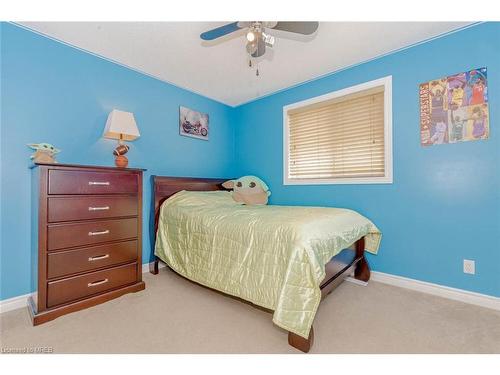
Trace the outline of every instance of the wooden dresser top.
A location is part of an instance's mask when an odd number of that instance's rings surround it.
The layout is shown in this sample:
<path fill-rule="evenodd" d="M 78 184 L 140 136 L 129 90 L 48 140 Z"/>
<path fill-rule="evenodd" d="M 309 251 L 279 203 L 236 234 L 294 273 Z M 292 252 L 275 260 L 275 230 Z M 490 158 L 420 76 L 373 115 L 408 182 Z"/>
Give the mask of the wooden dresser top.
<path fill-rule="evenodd" d="M 35 163 L 29 168 L 36 168 L 34 167 L 44 166 L 58 168 L 69 168 L 90 169 L 94 169 L 126 171 L 145 171 L 148 169 L 136 168 L 121 168 L 110 166 L 85 165 L 73 164 L 51 163 Z"/>

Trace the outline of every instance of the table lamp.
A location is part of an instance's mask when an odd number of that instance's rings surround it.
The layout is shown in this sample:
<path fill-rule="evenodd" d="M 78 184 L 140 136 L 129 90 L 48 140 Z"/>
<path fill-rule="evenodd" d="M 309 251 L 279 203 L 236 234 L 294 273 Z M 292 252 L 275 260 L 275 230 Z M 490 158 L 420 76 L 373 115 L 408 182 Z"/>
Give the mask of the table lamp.
<path fill-rule="evenodd" d="M 133 113 L 113 109 L 108 116 L 103 135 L 103 137 L 118 140 L 118 144 L 113 153 L 115 156 L 115 165 L 118 167 L 125 168 L 128 164 L 128 158 L 124 155 L 128 152 L 129 148 L 123 141 L 132 141 L 139 137 L 140 135 Z"/>

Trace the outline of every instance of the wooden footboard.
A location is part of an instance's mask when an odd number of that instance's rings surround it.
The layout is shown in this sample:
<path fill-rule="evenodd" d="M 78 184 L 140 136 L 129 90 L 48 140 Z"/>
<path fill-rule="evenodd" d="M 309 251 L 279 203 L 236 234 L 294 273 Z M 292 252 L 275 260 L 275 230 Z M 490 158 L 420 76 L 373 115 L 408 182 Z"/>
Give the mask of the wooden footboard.
<path fill-rule="evenodd" d="M 159 258 L 155 256 L 154 262 L 152 263 L 150 263 L 150 267 L 149 270 L 151 274 L 157 275 L 159 271 Z"/>
<path fill-rule="evenodd" d="M 355 250 L 343 250 L 351 253 L 346 256 L 352 255 L 351 259 L 347 258 L 347 262 L 345 261 L 346 255 L 333 257 L 325 266 L 326 276 L 320 286 L 323 300 L 329 294 L 348 277 L 354 273 L 356 279 L 366 282 L 370 279 L 370 269 L 365 257 L 365 239 L 363 237 L 355 243 Z M 288 341 L 290 345 L 303 352 L 308 353 L 312 346 L 314 339 L 314 331 L 312 326 L 308 339 L 306 339 L 292 332 L 288 332 Z"/>
<path fill-rule="evenodd" d="M 292 332 L 288 332 L 288 343 L 293 347 L 305 353 L 308 353 L 313 345 L 314 339 L 314 331 L 312 325 L 311 327 L 308 339 L 306 339 Z"/>
<path fill-rule="evenodd" d="M 370 277 L 370 270 L 365 255 L 365 239 L 363 237 L 355 243 L 354 250 L 348 249 L 344 250 L 325 265 L 325 271 L 326 275 L 320 286 L 323 300 L 330 293 L 347 277 L 354 273 L 356 279 L 367 282 Z M 161 204 L 172 195 L 182 190 L 195 191 L 205 191 L 226 190 L 221 186 L 225 179 L 184 178 L 174 177 L 152 176 L 153 194 L 151 217 L 151 234 L 155 240 L 158 224 L 159 213 Z M 303 352 L 309 352 L 313 344 L 314 336 L 314 331 L 312 327 L 308 338 L 308 340 L 292 332 L 288 332 L 288 341 L 290 345 Z M 159 261 L 158 257 L 155 257 L 154 261 L 150 266 L 150 273 L 158 275 Z M 154 241 L 152 241 L 153 245 L 154 252 Z"/>
<path fill-rule="evenodd" d="M 367 282 L 369 281 L 371 275 L 369 266 L 367 261 L 365 257 L 365 241 L 364 237 L 356 242 L 356 255 L 357 261 L 355 269 L 355 278 L 362 281 Z"/>

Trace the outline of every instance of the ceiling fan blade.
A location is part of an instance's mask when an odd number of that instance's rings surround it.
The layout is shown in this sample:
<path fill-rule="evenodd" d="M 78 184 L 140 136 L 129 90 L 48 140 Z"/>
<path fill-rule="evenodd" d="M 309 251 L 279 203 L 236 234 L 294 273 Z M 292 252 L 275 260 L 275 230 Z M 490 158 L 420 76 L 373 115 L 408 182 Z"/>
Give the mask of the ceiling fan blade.
<path fill-rule="evenodd" d="M 249 21 L 240 21 L 236 23 L 239 28 L 244 28 L 249 27 L 251 26 L 253 22 Z"/>
<path fill-rule="evenodd" d="M 313 34 L 317 29 L 319 25 L 319 22 L 304 22 L 292 21 L 290 22 L 278 22 L 273 28 L 274 30 L 278 30 L 306 35 Z"/>
<path fill-rule="evenodd" d="M 276 21 L 263 21 L 262 24 L 263 27 L 266 28 L 273 28 L 279 23 Z"/>
<path fill-rule="evenodd" d="M 238 27 L 238 22 L 233 22 L 208 31 L 201 34 L 200 33 L 200 38 L 204 40 L 213 40 L 223 36 L 231 33 L 240 29 L 239 25 Z"/>

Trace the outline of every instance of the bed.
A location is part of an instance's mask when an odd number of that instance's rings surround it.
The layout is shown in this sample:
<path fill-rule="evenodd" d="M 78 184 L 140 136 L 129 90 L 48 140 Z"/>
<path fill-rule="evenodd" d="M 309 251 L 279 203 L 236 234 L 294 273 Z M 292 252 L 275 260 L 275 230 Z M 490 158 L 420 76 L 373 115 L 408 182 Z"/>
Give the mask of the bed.
<path fill-rule="evenodd" d="M 320 301 L 324 298 L 347 277 L 354 273 L 356 279 L 366 282 L 370 277 L 370 271 L 364 251 L 377 252 L 381 236 L 377 228 L 367 219 L 352 210 L 333 208 L 286 206 L 245 206 L 232 201 L 231 194 L 220 185 L 226 180 L 218 179 L 188 178 L 153 176 L 153 203 L 152 233 L 155 239 L 155 259 L 150 272 L 157 274 L 160 260 L 181 276 L 204 286 L 251 303 L 272 312 L 274 324 L 288 331 L 288 344 L 304 352 L 308 352 L 313 344 L 314 334 L 312 324 Z"/>

